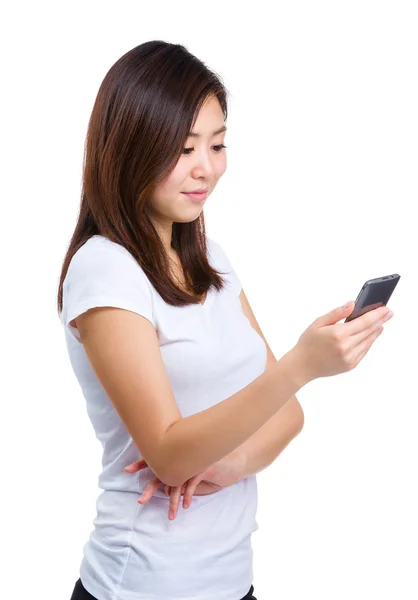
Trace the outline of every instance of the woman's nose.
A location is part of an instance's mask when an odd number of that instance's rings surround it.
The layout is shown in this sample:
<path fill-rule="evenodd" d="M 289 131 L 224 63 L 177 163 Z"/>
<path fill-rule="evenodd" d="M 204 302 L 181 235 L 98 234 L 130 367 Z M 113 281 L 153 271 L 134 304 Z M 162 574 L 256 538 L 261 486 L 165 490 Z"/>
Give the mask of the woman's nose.
<path fill-rule="evenodd" d="M 209 157 L 200 157 L 197 161 L 193 168 L 193 172 L 194 176 L 201 177 L 209 178 L 213 175 L 214 169 L 211 161 Z"/>

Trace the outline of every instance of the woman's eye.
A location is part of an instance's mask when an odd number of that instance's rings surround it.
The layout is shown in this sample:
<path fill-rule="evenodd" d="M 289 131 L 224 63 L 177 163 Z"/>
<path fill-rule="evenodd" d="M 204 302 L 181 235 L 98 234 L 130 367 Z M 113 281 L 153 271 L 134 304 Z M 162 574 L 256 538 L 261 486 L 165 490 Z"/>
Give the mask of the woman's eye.
<path fill-rule="evenodd" d="M 219 153 L 222 149 L 227 148 L 225 145 L 221 144 L 219 145 L 213 146 L 213 149 L 214 147 L 216 153 Z M 188 155 L 190 155 L 194 148 L 184 148 L 183 150 L 183 154 Z"/>

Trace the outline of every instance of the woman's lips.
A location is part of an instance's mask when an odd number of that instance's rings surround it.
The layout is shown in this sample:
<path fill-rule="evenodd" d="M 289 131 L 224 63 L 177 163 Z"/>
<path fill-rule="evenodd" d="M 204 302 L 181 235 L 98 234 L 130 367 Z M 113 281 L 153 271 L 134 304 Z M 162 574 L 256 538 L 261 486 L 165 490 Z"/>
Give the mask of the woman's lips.
<path fill-rule="evenodd" d="M 203 201 L 207 196 L 207 192 L 197 193 L 188 193 L 182 192 L 183 194 L 187 196 L 191 199 L 195 201 Z"/>

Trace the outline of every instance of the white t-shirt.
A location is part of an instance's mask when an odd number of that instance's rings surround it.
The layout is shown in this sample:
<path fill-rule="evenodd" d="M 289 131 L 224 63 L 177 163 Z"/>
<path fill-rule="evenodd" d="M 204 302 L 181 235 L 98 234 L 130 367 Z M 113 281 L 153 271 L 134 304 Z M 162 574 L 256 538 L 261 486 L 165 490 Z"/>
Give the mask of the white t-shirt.
<path fill-rule="evenodd" d="M 148 467 L 135 474 L 126 473 L 123 468 L 142 457 L 91 367 L 76 328 L 69 323 L 88 309 L 100 306 L 118 307 L 141 314 L 155 326 L 162 356 L 178 407 L 183 417 L 205 410 L 239 391 L 264 372 L 267 355 L 266 345 L 242 312 L 239 296 L 242 285 L 220 245 L 208 237 L 208 258 L 212 266 L 224 272 L 227 285 L 223 290 L 210 289 L 204 303 L 177 308 L 165 303 L 132 255 L 122 246 L 96 234 L 73 255 L 64 283 L 61 319 L 71 364 L 84 396 L 88 415 L 103 449 L 102 470 L 97 481 L 101 491 L 96 502 L 97 514 L 93 522 L 94 527 L 83 549 L 80 577 L 85 588 L 99 600 L 239 600 L 248 592 L 253 580 L 251 534 L 256 531 L 257 489 L 256 475 L 209 495 L 193 497 L 190 507 L 185 511 L 180 503 L 177 516 L 172 522 L 168 518 L 169 498 L 160 490 L 143 506 L 136 501 L 154 474 Z"/>

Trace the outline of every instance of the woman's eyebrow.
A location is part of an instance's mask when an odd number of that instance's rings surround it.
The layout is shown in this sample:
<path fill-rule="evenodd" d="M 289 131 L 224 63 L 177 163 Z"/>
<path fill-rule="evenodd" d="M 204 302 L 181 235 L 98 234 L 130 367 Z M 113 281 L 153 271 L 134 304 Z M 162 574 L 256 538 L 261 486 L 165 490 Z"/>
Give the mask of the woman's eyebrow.
<path fill-rule="evenodd" d="M 224 124 L 224 126 L 217 130 L 213 132 L 212 137 L 222 132 L 227 130 L 227 128 Z M 201 135 L 200 133 L 194 132 L 190 132 L 188 137 L 200 137 Z"/>

